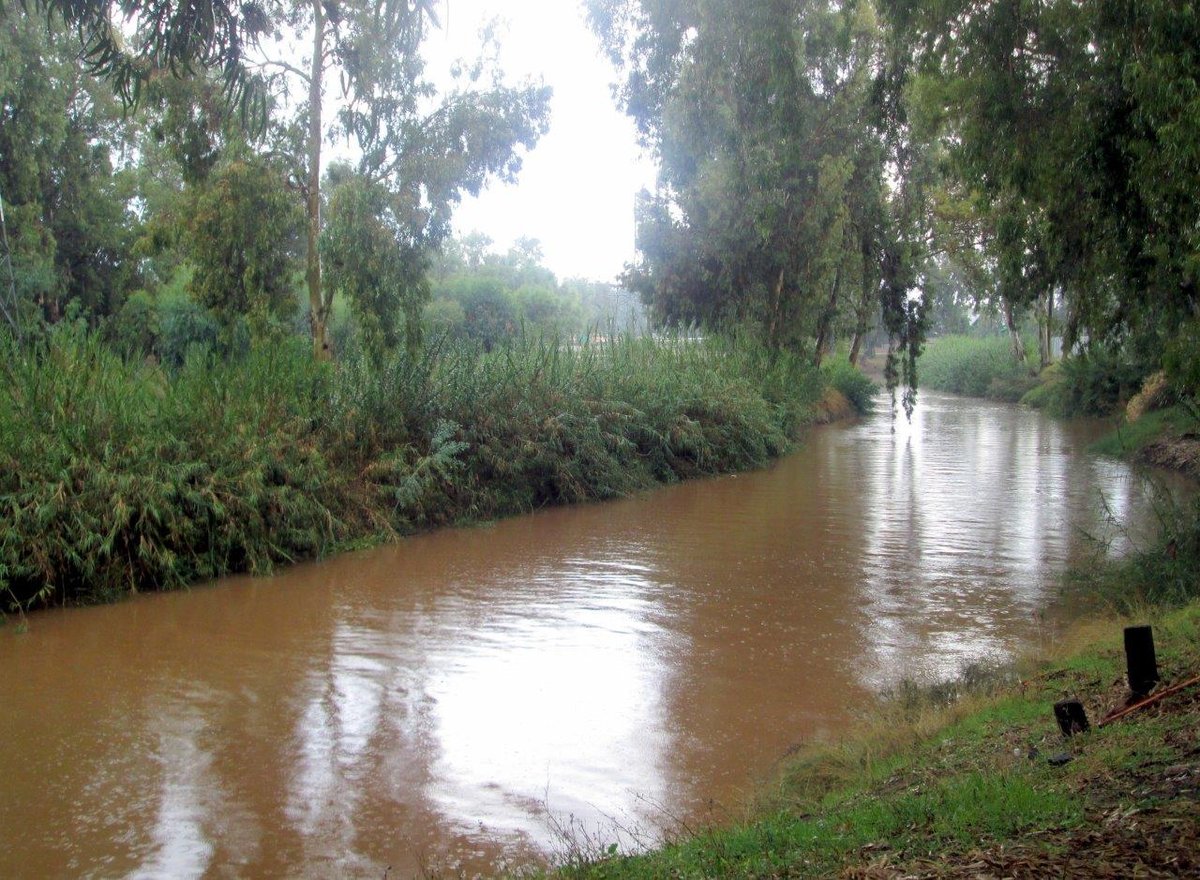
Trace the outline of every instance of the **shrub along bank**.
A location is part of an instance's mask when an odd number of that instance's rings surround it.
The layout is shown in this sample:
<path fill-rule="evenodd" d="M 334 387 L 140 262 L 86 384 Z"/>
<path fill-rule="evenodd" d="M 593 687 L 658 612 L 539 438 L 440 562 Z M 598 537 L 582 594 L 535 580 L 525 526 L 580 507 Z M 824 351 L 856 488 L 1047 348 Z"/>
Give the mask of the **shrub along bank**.
<path fill-rule="evenodd" d="M 383 359 L 351 353 L 335 364 L 314 364 L 305 343 L 287 339 L 229 361 L 194 352 L 174 368 L 124 358 L 83 329 L 58 329 L 31 354 L 9 347 L 0 353 L 0 593 L 11 606 L 110 600 L 132 591 L 169 588 L 231 572 L 267 572 L 274 564 L 319 556 L 340 547 L 453 522 L 484 520 L 549 505 L 615 497 L 668 481 L 759 467 L 786 451 L 823 396 L 826 379 L 798 359 L 771 356 L 748 342 L 622 339 L 580 347 L 529 337 L 487 353 L 464 345 L 431 346 L 416 360 L 402 353 Z"/>
<path fill-rule="evenodd" d="M 919 362 L 921 387 L 964 395 L 1025 404 L 1061 417 L 1109 415 L 1119 411 L 1137 393 L 1147 377 L 1157 366 L 1100 348 L 1079 353 L 1052 364 L 1038 374 L 1016 360 L 1008 336 L 975 337 L 949 334 L 928 342 Z M 1026 340 L 1026 349 L 1034 350 L 1033 340 Z"/>

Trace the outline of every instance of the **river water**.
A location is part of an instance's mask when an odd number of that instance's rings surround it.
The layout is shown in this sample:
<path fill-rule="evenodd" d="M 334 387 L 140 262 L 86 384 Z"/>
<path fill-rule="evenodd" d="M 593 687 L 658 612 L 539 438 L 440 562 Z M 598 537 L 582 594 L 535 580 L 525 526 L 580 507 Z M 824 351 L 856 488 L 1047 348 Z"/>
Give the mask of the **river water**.
<path fill-rule="evenodd" d="M 331 877 L 407 877 L 431 870 L 483 874 L 585 842 L 652 843 L 659 830 L 730 816 L 795 744 L 838 733 L 864 696 L 903 679 L 950 676 L 966 663 L 1002 658 L 1049 634 L 1040 613 L 1065 565 L 1097 551 L 1088 534 L 1131 540 L 1107 525 L 1106 507 L 1136 535 L 1152 522 L 1150 490 L 1124 464 L 1084 452 L 1098 426 L 1055 421 L 1027 409 L 925 393 L 911 423 L 887 415 L 814 430 L 800 451 L 762 472 L 687 483 L 625 501 L 541 512 L 488 526 L 435 533 L 258 578 L 234 578 L 181 593 L 143 596 L 117 606 L 34 614 L 23 634 L 9 620 L 0 635 L 0 877 Z"/>

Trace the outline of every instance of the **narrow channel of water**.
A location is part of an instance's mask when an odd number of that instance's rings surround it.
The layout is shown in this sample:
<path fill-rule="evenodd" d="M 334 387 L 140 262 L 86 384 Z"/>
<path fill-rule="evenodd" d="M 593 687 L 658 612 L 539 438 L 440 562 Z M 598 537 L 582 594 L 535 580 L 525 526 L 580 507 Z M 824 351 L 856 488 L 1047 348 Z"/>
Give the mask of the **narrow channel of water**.
<path fill-rule="evenodd" d="M 115 606 L 35 615 L 24 635 L 0 627 L 0 876 L 268 877 L 411 876 L 426 867 L 485 872 L 554 851 L 562 833 L 594 839 L 652 840 L 659 826 L 722 819 L 795 743 L 837 733 L 862 695 L 906 677 L 946 676 L 970 661 L 1000 658 L 1046 634 L 1038 613 L 1065 565 L 1095 550 L 1086 534 L 1113 536 L 1099 499 L 1136 534 L 1153 523 L 1149 491 L 1124 464 L 1085 453 L 1096 426 L 1058 422 L 1028 410 L 925 393 L 911 424 L 881 415 L 814 431 L 802 450 L 765 472 L 683 484 L 622 502 L 548 511 L 482 528 L 449 530 L 257 579 L 236 578 L 185 593 L 147 596 Z"/>

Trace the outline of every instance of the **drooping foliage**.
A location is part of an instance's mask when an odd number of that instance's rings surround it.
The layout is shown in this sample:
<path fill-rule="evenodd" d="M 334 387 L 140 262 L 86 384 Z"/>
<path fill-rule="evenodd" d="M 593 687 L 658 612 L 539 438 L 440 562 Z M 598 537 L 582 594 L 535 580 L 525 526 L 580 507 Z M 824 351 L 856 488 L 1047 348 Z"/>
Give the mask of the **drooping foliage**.
<path fill-rule="evenodd" d="M 985 4 L 951 0 L 935 3 L 888 0 L 880 3 L 898 42 L 912 49 L 906 75 L 907 101 L 948 156 L 947 179 L 963 197 L 996 280 L 994 294 L 1012 311 L 1038 304 L 1047 324 L 1056 295 L 1065 299 L 1064 333 L 1068 349 L 1073 343 L 1122 348 L 1152 364 L 1182 325 L 1197 321 L 1197 260 L 1200 226 L 1200 91 L 1200 19 L 1193 3 L 1123 1 L 1087 4 L 1058 0 L 1006 0 Z"/>
<path fill-rule="evenodd" d="M 75 34 L 89 72 L 107 79 L 128 104 L 136 103 L 146 83 L 164 71 L 176 76 L 206 70 L 220 71 L 226 91 L 245 111 L 253 104 L 263 110 L 262 93 L 244 63 L 251 49 L 272 30 L 267 1 L 235 2 L 227 0 L 30 0 L 2 0 L 0 10 L 15 6 L 63 23 Z"/>

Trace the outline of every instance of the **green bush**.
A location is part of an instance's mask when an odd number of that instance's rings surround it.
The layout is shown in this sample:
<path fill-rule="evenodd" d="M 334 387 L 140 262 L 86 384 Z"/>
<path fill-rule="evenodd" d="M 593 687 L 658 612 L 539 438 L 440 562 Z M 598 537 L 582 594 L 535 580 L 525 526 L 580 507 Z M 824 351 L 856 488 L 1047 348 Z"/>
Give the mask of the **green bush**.
<path fill-rule="evenodd" d="M 1062 417 L 1081 415 L 1106 415 L 1113 412 L 1138 391 L 1145 376 L 1145 369 L 1124 358 L 1101 349 L 1068 357 L 1043 371 L 1039 385 L 1029 391 L 1021 398 L 1021 402 Z"/>
<path fill-rule="evenodd" d="M 126 300 L 119 311 L 106 324 L 107 337 L 116 350 L 131 357 L 150 355 L 155 349 L 159 334 L 159 318 L 157 305 L 153 296 L 144 290 L 134 291 Z"/>
<path fill-rule="evenodd" d="M 217 347 L 220 330 L 219 324 L 209 311 L 183 293 L 165 294 L 159 296 L 157 307 L 157 323 L 158 333 L 155 352 L 164 364 L 181 366 L 191 350 L 211 351 Z"/>
<path fill-rule="evenodd" d="M 1200 320 L 1194 319 L 1185 325 L 1167 347 L 1163 361 L 1163 365 L 1176 392 L 1193 400 L 1200 398 Z"/>
<path fill-rule="evenodd" d="M 1118 355 L 1100 349 L 1064 359 L 1061 363 L 1062 373 L 1062 412 L 1067 415 L 1081 414 L 1100 415 L 1110 413 L 1137 392 L 1145 375 L 1144 370 Z"/>
<path fill-rule="evenodd" d="M 875 397 L 879 389 L 876 383 L 847 361 L 836 359 L 826 364 L 822 369 L 826 382 L 844 395 L 859 413 L 865 414 L 872 411 Z"/>

